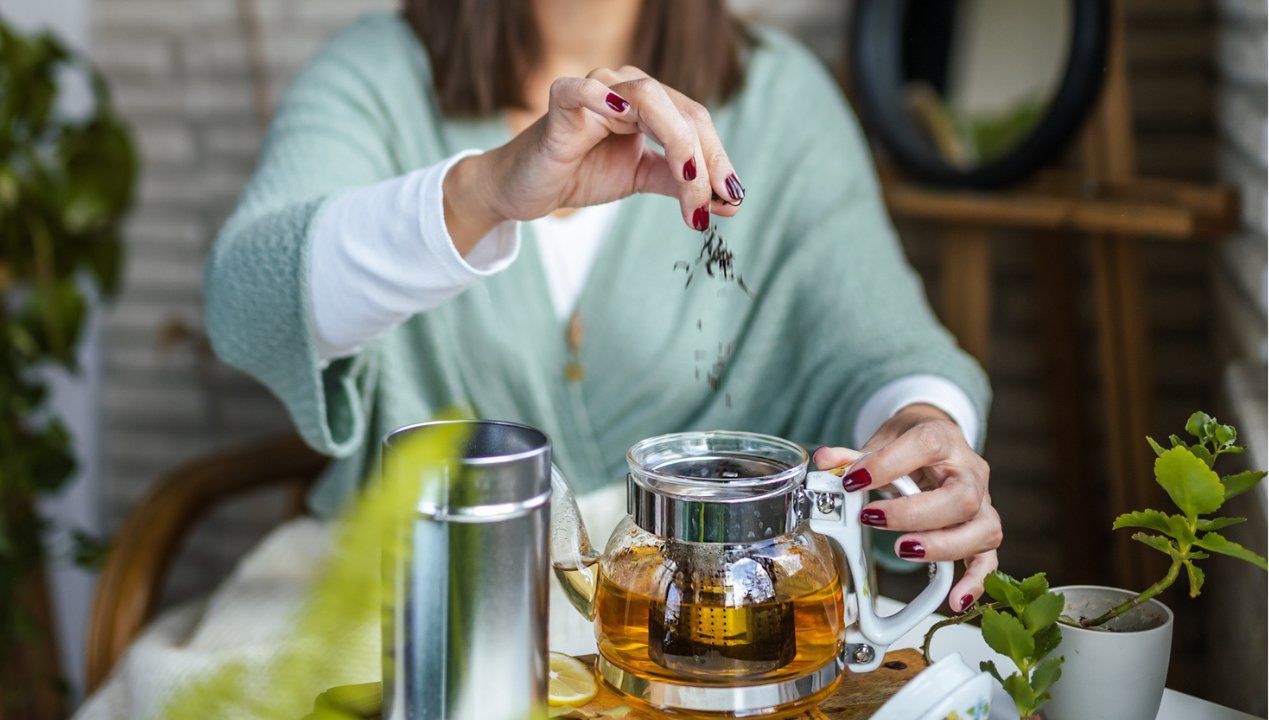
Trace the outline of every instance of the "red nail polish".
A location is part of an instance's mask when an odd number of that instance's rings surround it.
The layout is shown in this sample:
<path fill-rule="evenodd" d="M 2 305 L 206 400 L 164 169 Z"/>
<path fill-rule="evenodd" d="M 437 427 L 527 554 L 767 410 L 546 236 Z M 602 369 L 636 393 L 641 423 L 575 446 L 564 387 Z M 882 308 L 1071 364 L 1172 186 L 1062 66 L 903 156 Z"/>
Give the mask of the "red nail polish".
<path fill-rule="evenodd" d="M 846 475 L 843 479 L 843 489 L 848 492 L 854 492 L 866 487 L 872 483 L 870 474 L 866 468 L 859 468 Z"/>
<path fill-rule="evenodd" d="M 899 557 L 906 559 L 917 559 L 924 558 L 925 554 L 925 548 L 921 542 L 913 540 L 908 540 L 900 543 L 899 550 Z"/>
<path fill-rule="evenodd" d="M 623 112 L 628 109 L 629 103 L 619 95 L 609 92 L 605 99 L 607 105 L 616 112 Z"/>
<path fill-rule="evenodd" d="M 973 603 L 974 599 L 972 595 L 966 594 L 961 598 L 960 603 L 961 606 L 960 611 L 962 613 L 966 612 Z"/>
<path fill-rule="evenodd" d="M 703 205 L 694 211 L 692 220 L 694 229 L 702 232 L 708 229 L 710 216 L 709 210 L 707 205 Z"/>
<path fill-rule="evenodd" d="M 734 173 L 728 175 L 725 181 L 725 185 L 731 198 L 738 203 L 744 199 L 745 195 L 745 190 Z"/>
<path fill-rule="evenodd" d="M 875 527 L 886 527 L 886 517 L 883 510 L 872 508 L 868 508 L 861 511 L 860 519 L 863 524 Z"/>
<path fill-rule="evenodd" d="M 690 181 L 694 180 L 696 177 L 696 166 L 694 158 L 691 158 L 685 162 L 683 168 L 683 176 L 685 180 Z"/>

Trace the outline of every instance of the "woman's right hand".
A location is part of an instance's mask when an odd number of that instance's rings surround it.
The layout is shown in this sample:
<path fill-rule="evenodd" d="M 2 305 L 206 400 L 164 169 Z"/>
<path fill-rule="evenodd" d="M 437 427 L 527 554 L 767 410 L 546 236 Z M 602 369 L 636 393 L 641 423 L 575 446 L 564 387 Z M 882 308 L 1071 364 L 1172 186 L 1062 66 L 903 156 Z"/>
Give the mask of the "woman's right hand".
<path fill-rule="evenodd" d="M 506 144 L 482 154 L 466 158 L 454 166 L 444 179 L 445 221 L 458 251 L 464 255 L 497 224 L 507 220 L 531 220 L 563 208 L 607 203 L 635 193 L 650 192 L 678 198 L 684 223 L 700 231 L 708 227 L 711 213 L 729 217 L 737 212 L 745 194 L 705 107 L 631 66 L 614 70 L 599 68 L 584 78 L 561 77 L 553 82 L 547 113 Z M 664 154 L 644 146 L 645 135 L 664 147 Z"/>

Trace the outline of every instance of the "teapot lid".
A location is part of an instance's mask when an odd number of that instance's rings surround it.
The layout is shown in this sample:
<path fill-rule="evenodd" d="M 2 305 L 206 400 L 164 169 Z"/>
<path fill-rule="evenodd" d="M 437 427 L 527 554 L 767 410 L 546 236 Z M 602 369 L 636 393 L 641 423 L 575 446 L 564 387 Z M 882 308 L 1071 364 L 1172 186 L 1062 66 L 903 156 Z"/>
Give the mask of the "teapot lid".
<path fill-rule="evenodd" d="M 809 456 L 798 444 L 772 436 L 734 431 L 707 431 L 662 435 L 639 442 L 628 451 L 628 511 L 638 526 L 655 535 L 690 542 L 741 544 L 768 539 L 791 532 L 802 518 L 799 512 Z"/>

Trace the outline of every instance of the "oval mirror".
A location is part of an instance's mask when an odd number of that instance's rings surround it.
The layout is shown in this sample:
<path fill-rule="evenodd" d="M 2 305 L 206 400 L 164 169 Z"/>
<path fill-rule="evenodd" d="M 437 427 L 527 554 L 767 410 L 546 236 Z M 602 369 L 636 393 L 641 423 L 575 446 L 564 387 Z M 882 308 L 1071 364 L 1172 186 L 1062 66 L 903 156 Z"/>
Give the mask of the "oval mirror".
<path fill-rule="evenodd" d="M 856 0 L 851 33 L 851 69 L 853 97 L 866 125 L 898 168 L 917 180 L 941 185 L 992 188 L 1018 181 L 1058 154 L 1080 127 L 1100 91 L 1106 53 L 1108 10 L 1106 0 Z"/>

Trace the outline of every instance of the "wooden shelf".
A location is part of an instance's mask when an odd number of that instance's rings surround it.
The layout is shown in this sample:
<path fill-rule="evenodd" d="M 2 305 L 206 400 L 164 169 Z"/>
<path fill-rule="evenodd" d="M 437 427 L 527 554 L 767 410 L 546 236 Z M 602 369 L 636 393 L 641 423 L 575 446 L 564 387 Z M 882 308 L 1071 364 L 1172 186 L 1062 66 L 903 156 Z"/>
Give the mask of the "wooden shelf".
<path fill-rule="evenodd" d="M 883 180 L 883 194 L 891 213 L 898 217 L 965 225 L 979 225 L 997 228 L 1161 239 L 1179 241 L 1214 238 L 1234 232 L 1238 226 L 1238 197 L 1232 189 L 1159 179 L 1135 179 L 1127 183 L 1091 185 L 1082 182 L 1075 173 L 1050 172 L 1017 189 L 989 192 L 926 187 L 893 177 Z"/>

